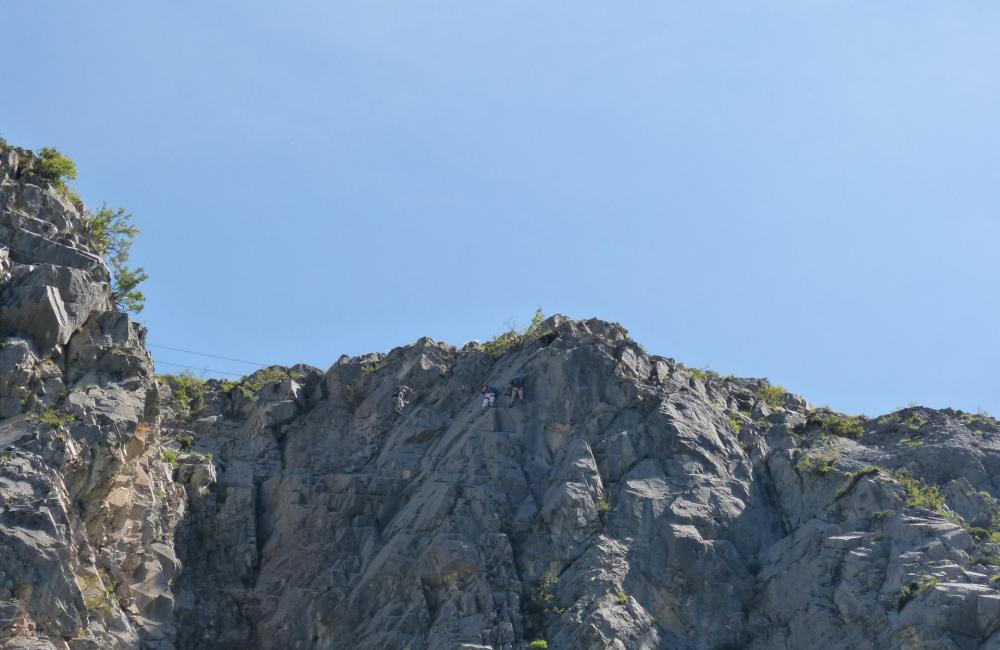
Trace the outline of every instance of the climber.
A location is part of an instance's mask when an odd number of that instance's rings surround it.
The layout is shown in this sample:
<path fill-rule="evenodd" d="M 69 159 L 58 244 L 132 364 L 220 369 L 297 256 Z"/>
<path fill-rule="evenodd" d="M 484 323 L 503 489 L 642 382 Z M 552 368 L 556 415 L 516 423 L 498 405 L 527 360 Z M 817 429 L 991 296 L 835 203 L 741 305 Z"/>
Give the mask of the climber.
<path fill-rule="evenodd" d="M 512 406 L 517 399 L 524 401 L 524 389 L 525 381 L 523 376 L 518 375 L 513 378 L 510 383 L 511 395 L 510 405 Z"/>
<path fill-rule="evenodd" d="M 406 406 L 411 395 L 412 395 L 413 389 L 407 385 L 403 384 L 397 390 L 395 397 L 395 406 L 394 411 L 397 415 L 401 415 Z"/>
<path fill-rule="evenodd" d="M 488 407 L 494 406 L 497 393 L 497 388 L 491 384 L 483 384 L 480 391 L 483 396 L 482 410 L 484 410 Z"/>

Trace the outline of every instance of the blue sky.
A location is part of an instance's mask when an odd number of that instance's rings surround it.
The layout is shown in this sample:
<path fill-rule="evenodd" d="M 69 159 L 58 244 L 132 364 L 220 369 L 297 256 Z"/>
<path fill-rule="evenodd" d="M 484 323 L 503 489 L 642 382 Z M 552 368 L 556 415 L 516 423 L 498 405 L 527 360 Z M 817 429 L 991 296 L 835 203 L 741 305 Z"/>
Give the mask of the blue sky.
<path fill-rule="evenodd" d="M 547 312 L 622 321 L 648 350 L 725 373 L 768 377 L 816 403 L 873 415 L 915 402 L 1000 413 L 997 280 L 1000 233 L 1000 5 L 993 3 L 814 1 L 660 3 L 546 2 L 117 1 L 93 3 L 35 0 L 4 5 L 5 65 L 0 134 L 23 147 L 57 146 L 77 161 L 84 201 L 128 208 L 143 231 L 133 256 L 150 274 L 144 320 L 151 343 L 267 363 L 330 365 L 340 354 L 384 350 L 427 335 L 457 344 L 494 335 L 512 319 L 523 325 L 539 305 Z M 157 361 L 240 373 L 249 367 L 157 348 Z"/>

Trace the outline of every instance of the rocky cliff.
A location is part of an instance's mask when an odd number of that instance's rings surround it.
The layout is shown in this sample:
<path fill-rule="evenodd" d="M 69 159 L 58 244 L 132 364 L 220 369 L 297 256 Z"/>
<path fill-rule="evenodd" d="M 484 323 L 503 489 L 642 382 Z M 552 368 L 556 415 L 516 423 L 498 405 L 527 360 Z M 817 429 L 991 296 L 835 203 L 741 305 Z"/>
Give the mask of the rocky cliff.
<path fill-rule="evenodd" d="M 341 358 L 327 371 L 307 366 L 267 368 L 238 382 L 154 377 L 143 328 L 113 306 L 108 268 L 81 232 L 79 208 L 32 171 L 22 152 L 7 149 L 0 162 L 0 648 L 420 649 L 545 647 L 563 649 L 1000 648 L 1000 508 L 1000 423 L 985 415 L 912 407 L 875 419 L 849 417 L 811 405 L 764 380 L 723 377 L 649 354 L 618 324 L 553 317 L 503 345 L 455 347 L 427 339 L 381 354 Z M 504 387 L 516 374 L 527 378 L 527 401 L 483 409 L 477 391 L 484 381 Z M 411 388 L 402 404 L 396 399 L 402 384 Z"/>

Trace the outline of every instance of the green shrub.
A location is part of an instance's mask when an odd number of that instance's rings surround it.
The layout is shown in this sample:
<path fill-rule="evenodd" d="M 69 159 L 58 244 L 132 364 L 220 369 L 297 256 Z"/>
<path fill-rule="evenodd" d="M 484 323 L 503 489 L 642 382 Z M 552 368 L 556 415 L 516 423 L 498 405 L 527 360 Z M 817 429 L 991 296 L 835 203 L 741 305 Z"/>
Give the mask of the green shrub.
<path fill-rule="evenodd" d="M 975 415 L 963 412 L 960 416 L 960 421 L 975 433 L 982 434 L 1000 427 L 1000 422 L 983 409 L 979 409 Z"/>
<path fill-rule="evenodd" d="M 597 500 L 595 505 L 598 512 L 606 513 L 612 510 L 611 505 L 609 501 L 605 500 Z"/>
<path fill-rule="evenodd" d="M 244 378 L 239 385 L 239 389 L 244 396 L 253 400 L 257 399 L 261 390 L 268 385 L 281 382 L 291 378 L 291 374 L 283 368 L 277 366 L 273 366 L 258 371 Z"/>
<path fill-rule="evenodd" d="M 179 469 L 180 463 L 177 452 L 173 450 L 164 450 L 164 459 L 169 463 L 170 467 L 174 470 Z"/>
<path fill-rule="evenodd" d="M 169 385 L 176 400 L 186 414 L 191 416 L 201 411 L 205 407 L 204 400 L 207 381 L 197 377 L 190 371 L 186 371 L 178 375 L 164 375 L 159 377 Z"/>
<path fill-rule="evenodd" d="M 548 650 L 548 644 L 546 640 L 537 639 L 539 640 L 533 640 L 530 644 L 529 642 L 528 648 L 532 650 Z"/>
<path fill-rule="evenodd" d="M 892 509 L 887 510 L 879 511 L 873 514 L 876 520 L 883 521 L 891 518 L 896 515 L 896 511 Z"/>
<path fill-rule="evenodd" d="M 104 257 L 112 274 L 112 298 L 118 307 L 126 311 L 141 312 L 144 306 L 145 295 L 136 287 L 149 278 L 142 267 L 133 269 L 128 266 L 131 248 L 135 238 L 139 234 L 139 230 L 131 224 L 132 215 L 120 208 L 116 210 L 109 209 L 105 204 L 94 214 L 85 214 L 80 222 L 81 233 L 98 254 Z"/>
<path fill-rule="evenodd" d="M 237 381 L 226 379 L 216 380 L 216 385 L 221 392 L 228 393 L 237 390 L 245 397 L 252 400 L 257 400 L 261 390 L 269 384 L 282 382 L 293 377 L 290 372 L 279 366 L 274 366 L 259 370 Z"/>
<path fill-rule="evenodd" d="M 120 605 L 120 598 L 117 593 L 118 584 L 108 574 L 102 570 L 98 576 L 84 576 L 83 580 L 86 590 L 91 594 L 84 599 L 85 606 L 90 610 L 101 611 L 110 615 L 114 606 Z"/>
<path fill-rule="evenodd" d="M 81 215 L 85 212 L 85 206 L 79 194 L 67 185 L 64 185 L 60 191 L 65 198 L 70 201 Z"/>
<path fill-rule="evenodd" d="M 893 476 L 904 489 L 906 501 L 906 507 L 924 507 L 932 509 L 942 514 L 947 514 L 944 508 L 945 498 L 937 486 L 928 485 L 904 471 L 898 471 Z"/>
<path fill-rule="evenodd" d="M 773 408 L 777 408 L 781 406 L 782 397 L 788 392 L 780 385 L 769 385 L 760 388 L 757 392 L 757 396 L 765 402 L 769 406 Z"/>
<path fill-rule="evenodd" d="M 618 604 L 624 605 L 628 603 L 629 599 L 627 595 L 624 591 L 620 590 L 616 593 L 615 599 Z"/>
<path fill-rule="evenodd" d="M 976 560 L 977 563 L 989 566 L 1000 566 L 1000 556 L 996 555 L 985 555 Z"/>
<path fill-rule="evenodd" d="M 498 358 L 521 348 L 523 344 L 523 339 L 517 331 L 511 330 L 497 336 L 483 344 L 483 348 L 492 358 Z"/>
<path fill-rule="evenodd" d="M 50 181 L 58 187 L 62 188 L 67 180 L 75 180 L 77 176 L 77 170 L 74 162 L 54 148 L 50 147 L 43 147 L 38 153 L 32 170 L 40 176 Z"/>
<path fill-rule="evenodd" d="M 692 378 L 703 382 L 708 379 L 709 375 L 708 369 L 696 368 L 690 368 L 689 371 Z"/>
<path fill-rule="evenodd" d="M 864 423 L 865 419 L 861 416 L 844 416 L 833 414 L 824 418 L 822 421 L 824 428 L 832 435 L 845 438 L 854 439 L 861 438 L 864 434 Z"/>
<path fill-rule="evenodd" d="M 738 418 L 732 417 L 729 422 L 732 429 L 738 434 L 742 431 L 744 426 L 744 422 Z"/>
<path fill-rule="evenodd" d="M 546 317 L 540 307 L 535 313 L 529 326 L 522 331 L 511 329 L 498 335 L 481 346 L 492 358 L 498 358 L 507 354 L 521 349 L 525 343 L 538 338 L 544 333 L 541 326 Z"/>
<path fill-rule="evenodd" d="M 78 226 L 87 243 L 100 255 L 120 255 L 124 249 L 128 249 L 139 232 L 130 222 L 132 216 L 123 209 L 111 210 L 105 203 L 95 214 L 83 214 Z"/>
<path fill-rule="evenodd" d="M 982 527 L 967 526 L 965 529 L 976 541 L 985 541 L 990 539 L 992 534 L 990 530 Z"/>
<path fill-rule="evenodd" d="M 805 456 L 796 464 L 796 468 L 801 472 L 809 472 L 821 475 L 825 475 L 836 469 L 837 455 L 829 453 L 822 453 L 818 454 L 809 454 Z"/>
<path fill-rule="evenodd" d="M 910 438 L 905 438 L 900 440 L 900 444 L 901 444 L 909 448 L 916 448 L 922 446 L 923 441 L 919 440 L 915 440 Z"/>
<path fill-rule="evenodd" d="M 718 380 L 722 377 L 716 372 L 707 367 L 703 368 L 691 368 L 680 362 L 675 362 L 676 368 L 689 374 L 691 378 L 704 382 L 711 378 Z"/>
<path fill-rule="evenodd" d="M 62 196 L 71 202 L 80 212 L 84 212 L 84 205 L 79 195 L 66 182 L 77 179 L 77 170 L 74 162 L 54 148 L 46 147 L 35 153 L 25 150 L 19 150 L 22 154 L 26 167 L 42 178 L 50 182 Z"/>
<path fill-rule="evenodd" d="M 918 412 L 911 413 L 904 421 L 901 417 L 900 420 L 900 424 L 913 431 L 919 431 L 927 422 L 926 416 Z"/>
<path fill-rule="evenodd" d="M 940 582 L 937 578 L 925 577 L 918 580 L 913 581 L 901 589 L 898 599 L 898 609 L 902 609 L 905 605 L 921 593 L 931 588 Z"/>
<path fill-rule="evenodd" d="M 182 450 L 188 450 L 192 448 L 194 443 L 194 436 L 190 434 L 187 434 L 176 437 L 180 445 Z"/>
<path fill-rule="evenodd" d="M 543 576 L 538 590 L 535 602 L 535 606 L 541 610 L 546 612 L 561 609 L 555 605 L 555 598 L 554 589 L 558 583 L 558 576 L 548 570 Z"/>
<path fill-rule="evenodd" d="M 53 408 L 49 408 L 39 413 L 32 414 L 28 416 L 30 420 L 37 423 L 44 424 L 57 429 L 68 425 L 75 421 L 75 416 L 68 413 L 61 412 Z"/>
<path fill-rule="evenodd" d="M 846 494 L 856 485 L 859 480 L 865 476 L 872 475 L 877 475 L 881 470 L 881 468 L 874 466 L 867 466 L 848 474 L 848 482 L 843 485 L 838 491 L 836 495 L 838 499 Z"/>
<path fill-rule="evenodd" d="M 137 286 L 150 278 L 143 268 L 131 269 L 112 259 L 111 263 L 112 281 L 112 298 L 117 306 L 124 311 L 139 313 L 144 309 L 145 297 L 143 292 L 137 289 Z"/>

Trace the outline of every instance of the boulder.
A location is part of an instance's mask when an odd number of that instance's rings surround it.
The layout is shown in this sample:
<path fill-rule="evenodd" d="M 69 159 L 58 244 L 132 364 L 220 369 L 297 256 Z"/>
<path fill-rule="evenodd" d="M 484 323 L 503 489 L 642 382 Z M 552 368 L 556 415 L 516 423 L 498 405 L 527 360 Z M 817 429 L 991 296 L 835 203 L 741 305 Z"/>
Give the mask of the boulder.
<path fill-rule="evenodd" d="M 107 284 L 94 281 L 88 272 L 78 269 L 45 264 L 35 267 L 19 265 L 10 282 L 5 285 L 0 293 L 4 308 L 0 315 L 0 335 L 18 334 L 30 337 L 44 354 L 57 345 L 65 345 L 74 332 L 83 325 L 94 311 L 111 309 Z"/>
<path fill-rule="evenodd" d="M 25 286 L 5 288 L 2 298 L 4 306 L 0 314 L 0 336 L 22 335 L 30 338 L 44 355 L 57 346 L 65 344 L 73 333 L 75 326 L 68 313 L 58 288 L 52 286 L 31 284 Z"/>

